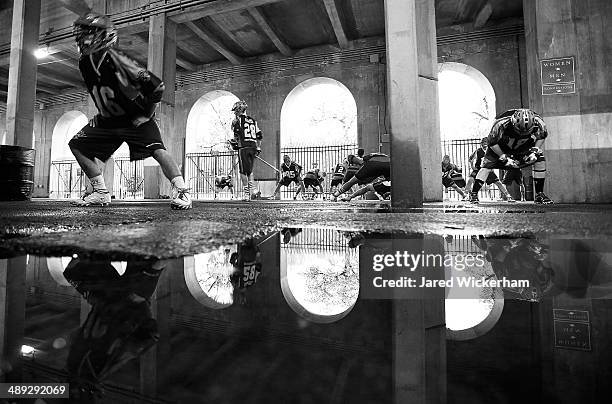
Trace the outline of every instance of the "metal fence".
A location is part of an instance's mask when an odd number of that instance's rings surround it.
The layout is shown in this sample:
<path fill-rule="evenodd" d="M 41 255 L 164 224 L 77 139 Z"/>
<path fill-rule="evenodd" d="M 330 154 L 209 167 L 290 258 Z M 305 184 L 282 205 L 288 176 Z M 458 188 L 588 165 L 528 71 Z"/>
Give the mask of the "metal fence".
<path fill-rule="evenodd" d="M 129 157 L 116 157 L 114 160 L 114 170 L 113 193 L 114 197 L 118 199 L 144 199 L 144 161 L 142 160 L 130 162 Z"/>
<path fill-rule="evenodd" d="M 443 155 L 449 155 L 450 161 L 463 169 L 463 176 L 467 182 L 471 169 L 469 161 L 469 157 L 480 145 L 481 138 L 474 138 L 472 139 L 448 140 L 442 141 L 442 145 Z M 497 199 L 501 197 L 501 193 L 495 185 L 487 185 L 485 184 L 479 193 L 479 198 L 484 199 Z M 445 199 L 456 200 L 461 199 L 460 195 L 453 189 L 445 189 Z M 500 176 L 499 170 L 495 170 L 498 176 Z"/>
<path fill-rule="evenodd" d="M 185 161 L 185 172 L 186 178 L 191 188 L 191 196 L 195 199 L 210 199 L 229 200 L 235 197 L 235 194 L 242 189 L 242 182 L 240 178 L 238 167 L 238 157 L 236 151 L 225 151 L 221 152 L 187 153 Z M 214 179 L 218 176 L 225 176 L 229 174 L 232 176 L 233 190 L 225 189 L 221 191 L 216 188 Z"/>
<path fill-rule="evenodd" d="M 295 162 L 303 167 L 303 174 L 316 168 L 326 173 L 326 178 L 322 185 L 325 194 L 329 194 L 331 181 L 334 169 L 337 164 L 342 164 L 348 154 L 356 154 L 358 146 L 355 144 L 345 144 L 347 145 L 327 146 L 299 147 L 281 148 L 281 157 L 280 161 L 282 161 L 282 156 L 286 154 L 290 156 Z M 293 183 L 288 187 L 281 188 L 281 199 L 292 199 L 297 190 L 297 186 Z M 307 194 L 312 196 L 313 193 L 311 189 Z"/>
<path fill-rule="evenodd" d="M 73 199 L 77 199 L 84 193 L 87 182 L 86 177 L 76 160 L 60 160 L 51 162 L 49 193 L 50 198 L 58 199 L 62 198 Z"/>

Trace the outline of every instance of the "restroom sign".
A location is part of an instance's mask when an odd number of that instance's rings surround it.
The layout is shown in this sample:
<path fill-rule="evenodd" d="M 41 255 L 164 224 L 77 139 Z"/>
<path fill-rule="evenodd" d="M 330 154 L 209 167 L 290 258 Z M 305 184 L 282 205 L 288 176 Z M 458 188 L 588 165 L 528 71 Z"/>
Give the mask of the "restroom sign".
<path fill-rule="evenodd" d="M 574 57 L 563 57 L 565 58 L 560 58 L 541 60 L 541 69 L 542 95 L 572 94 L 576 92 L 575 79 L 575 61 Z"/>

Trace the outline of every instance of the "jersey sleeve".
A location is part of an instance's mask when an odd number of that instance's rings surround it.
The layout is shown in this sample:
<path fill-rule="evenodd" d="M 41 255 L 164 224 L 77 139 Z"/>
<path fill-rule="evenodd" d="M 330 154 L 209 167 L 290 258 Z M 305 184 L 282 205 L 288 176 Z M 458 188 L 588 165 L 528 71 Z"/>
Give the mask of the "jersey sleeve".
<path fill-rule="evenodd" d="M 156 76 L 118 49 L 112 49 L 108 51 L 116 67 L 116 75 L 121 87 L 123 93 L 130 99 L 135 99 L 141 96 L 149 104 L 154 104 L 160 102 L 165 88 L 164 83 Z"/>
<path fill-rule="evenodd" d="M 505 125 L 504 126 L 505 119 L 500 119 L 495 122 L 488 136 L 488 143 L 489 147 L 493 146 L 498 144 L 502 137 L 504 131 Z"/>
<path fill-rule="evenodd" d="M 477 150 L 476 150 L 470 154 L 469 159 L 471 161 L 475 159 L 477 155 Z"/>
<path fill-rule="evenodd" d="M 536 128 L 537 128 L 535 133 L 536 139 L 537 140 L 543 140 L 547 138 L 548 134 L 547 128 L 544 122 L 541 118 L 536 116 L 535 118 Z"/>

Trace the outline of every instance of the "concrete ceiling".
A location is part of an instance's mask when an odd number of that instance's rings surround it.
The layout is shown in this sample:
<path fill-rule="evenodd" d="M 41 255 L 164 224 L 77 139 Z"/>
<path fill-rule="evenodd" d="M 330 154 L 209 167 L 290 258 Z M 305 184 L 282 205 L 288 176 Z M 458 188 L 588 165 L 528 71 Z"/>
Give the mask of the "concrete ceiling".
<path fill-rule="evenodd" d="M 183 72 L 196 70 L 198 66 L 223 61 L 238 64 L 248 58 L 279 52 L 287 56 L 300 49 L 329 44 L 345 47 L 353 40 L 384 35 L 384 0 L 215 0 L 178 10 L 171 10 L 167 12 L 177 23 L 177 70 Z M 78 55 L 70 34 L 72 21 L 76 18 L 75 6 L 85 0 L 42 0 L 40 35 L 42 44 L 51 39 L 49 47 L 51 55 L 39 62 L 38 92 L 43 95 L 82 87 L 76 68 Z M 145 65 L 147 57 L 148 29 L 148 14 L 158 6 L 180 4 L 179 0 L 93 0 L 98 10 L 105 11 L 118 24 L 120 35 L 120 47 Z M 494 25 L 496 21 L 512 18 L 522 18 L 522 0 L 436 0 L 436 20 L 438 29 L 455 25 L 470 24 L 478 28 Z M 12 0 L 0 1 L 0 102 L 6 98 L 12 10 Z"/>

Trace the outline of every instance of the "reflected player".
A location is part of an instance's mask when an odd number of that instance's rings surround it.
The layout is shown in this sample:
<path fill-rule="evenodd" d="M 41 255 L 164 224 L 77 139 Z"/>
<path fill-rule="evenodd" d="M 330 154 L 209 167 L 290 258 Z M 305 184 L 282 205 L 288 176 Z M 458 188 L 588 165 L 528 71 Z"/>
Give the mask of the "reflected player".
<path fill-rule="evenodd" d="M 338 190 L 334 192 L 332 201 L 336 201 L 339 196 L 347 192 L 354 184 L 367 184 L 382 176 L 386 180 L 390 180 L 390 159 L 388 155 L 381 153 L 370 153 L 365 155 L 361 158 L 357 156 L 353 156 L 351 160 L 354 163 L 360 163 L 361 166 L 354 176 Z"/>
<path fill-rule="evenodd" d="M 288 187 L 293 181 L 298 186 L 298 190 L 295 195 L 293 199 L 296 200 L 301 191 L 303 194 L 305 191 L 305 186 L 303 181 L 301 177 L 302 167 L 291 159 L 290 155 L 283 155 L 283 164 L 281 164 L 281 170 L 282 176 L 275 189 L 272 195 L 267 199 L 275 199 L 280 191 L 281 186 Z"/>
<path fill-rule="evenodd" d="M 255 190 L 255 185 L 253 177 L 253 171 L 255 158 L 261 153 L 260 144 L 263 136 L 255 119 L 246 114 L 248 106 L 245 101 L 238 101 L 233 106 L 231 111 L 235 113 L 235 118 L 232 123 L 233 140 L 232 145 L 238 151 L 239 167 L 241 178 L 244 184 L 244 200 L 250 201 Z"/>
<path fill-rule="evenodd" d="M 482 162 L 482 166 L 477 175 L 470 196 L 470 202 L 479 204 L 478 193 L 493 169 L 501 169 L 505 170 L 533 166 L 535 189 L 535 204 L 553 204 L 552 200 L 544 194 L 544 188 L 546 169 L 545 158 L 541 148 L 548 134 L 546 127 L 542 119 L 532 111 L 528 109 L 514 109 L 501 114 L 495 122 L 488 137 L 488 147 Z"/>
<path fill-rule="evenodd" d="M 486 154 L 488 142 L 488 138 L 486 137 L 481 139 L 480 147 L 470 155 L 469 159 L 472 169 L 465 189 L 469 192 L 482 165 L 482 160 Z M 493 170 L 490 172 L 486 180 L 486 185 L 495 184 L 501 194 L 502 199 L 511 203 L 516 201 L 511 196 L 504 185 L 499 179 Z"/>
<path fill-rule="evenodd" d="M 246 293 L 247 289 L 255 285 L 262 271 L 262 266 L 260 249 L 255 239 L 250 239 L 237 246 L 237 252 L 233 253 L 230 258 L 230 263 L 234 266 L 234 271 L 230 277 L 231 282 L 234 287 L 234 293 L 237 294 L 238 302 L 243 305 L 246 304 Z"/>
<path fill-rule="evenodd" d="M 171 209 L 191 209 L 192 203 L 188 189 L 178 167 L 164 146 L 159 129 L 154 119 L 157 104 L 161 101 L 165 87 L 162 81 L 117 48 L 117 31 L 110 19 L 106 16 L 94 13 L 89 13 L 74 21 L 74 34 L 80 56 L 79 67 L 87 88 L 99 112 L 69 141 L 69 146 L 77 161 L 91 182 L 92 191 L 79 200 L 71 202 L 78 206 L 105 206 L 110 204 L 111 196 L 106 187 L 101 170 L 95 159 L 105 163 L 124 141 L 129 145 L 131 161 L 153 157 L 160 165 L 164 174 L 172 184 Z"/>

